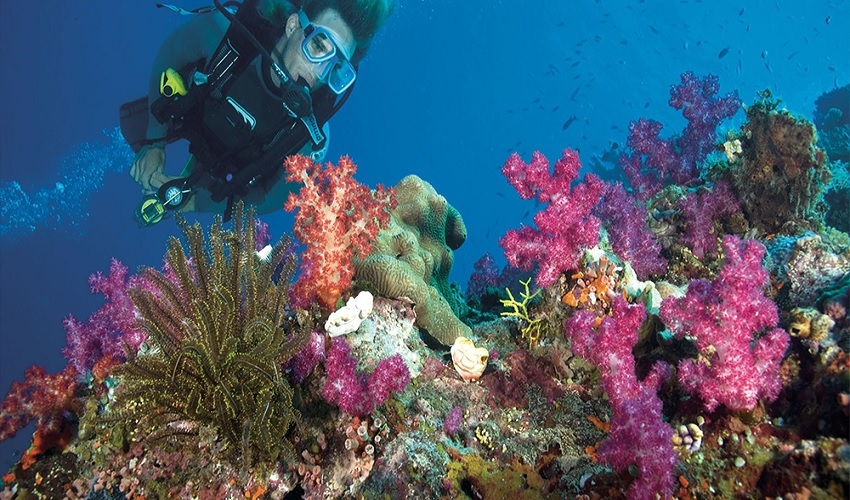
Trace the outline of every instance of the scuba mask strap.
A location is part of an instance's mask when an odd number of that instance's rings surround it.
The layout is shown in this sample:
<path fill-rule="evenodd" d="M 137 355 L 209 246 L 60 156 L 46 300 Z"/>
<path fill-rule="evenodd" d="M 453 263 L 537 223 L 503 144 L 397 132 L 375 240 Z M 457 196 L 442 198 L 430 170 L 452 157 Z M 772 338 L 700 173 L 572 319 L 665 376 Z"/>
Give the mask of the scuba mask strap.
<path fill-rule="evenodd" d="M 216 11 L 216 6 L 207 6 L 189 10 L 174 5 L 168 4 L 156 3 L 158 4 L 155 4 L 157 8 L 166 8 L 172 11 L 182 15 L 193 15 L 207 13 Z"/>

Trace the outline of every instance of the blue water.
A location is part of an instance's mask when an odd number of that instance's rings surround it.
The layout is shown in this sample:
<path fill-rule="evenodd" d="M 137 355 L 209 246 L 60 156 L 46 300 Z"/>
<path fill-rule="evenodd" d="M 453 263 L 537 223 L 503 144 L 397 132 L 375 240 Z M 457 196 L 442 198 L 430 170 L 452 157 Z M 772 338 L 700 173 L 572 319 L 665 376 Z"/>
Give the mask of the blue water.
<path fill-rule="evenodd" d="M 499 256 L 497 240 L 507 230 L 524 222 L 533 205 L 521 201 L 500 174 L 501 164 L 515 150 L 527 160 L 535 149 L 555 160 L 565 146 L 579 150 L 586 167 L 613 142 L 624 143 L 630 121 L 644 116 L 664 122 L 663 137 L 682 130 L 684 119 L 667 106 L 670 88 L 684 71 L 719 76 L 722 95 L 736 90 L 745 104 L 755 101 L 757 91 L 770 88 L 792 112 L 810 117 L 818 94 L 850 82 L 850 1 L 725 1 L 530 1 L 450 2 L 446 0 L 407 0 L 399 5 L 361 67 L 355 93 L 332 122 L 331 160 L 348 153 L 358 165 L 361 183 L 391 185 L 412 172 L 433 184 L 462 214 L 469 232 L 468 242 L 457 252 L 452 278 L 465 286 L 474 261 L 487 251 Z M 3 64 L 0 151 L 0 397 L 30 364 L 42 364 L 52 373 L 64 367 L 62 319 L 70 314 L 84 321 L 103 301 L 89 293 L 87 279 L 92 272 L 107 271 L 114 256 L 133 269 L 141 265 L 160 266 L 167 236 L 178 232 L 171 221 L 140 231 L 130 218 L 140 193 L 128 175 L 130 151 L 115 135 L 119 104 L 146 94 L 149 68 L 161 40 L 185 19 L 146 1 L 87 0 L 83 2 L 0 2 L 0 60 Z M 0 470 L 5 471 L 28 441 L 31 430 L 0 444 Z M 284 213 L 266 217 L 275 235 L 291 228 L 291 215 Z M 169 171 L 176 174 L 185 155 L 178 147 L 169 150 Z M 177 3 L 187 8 L 206 4 L 196 1 Z M 726 125 L 740 124 L 741 112 Z"/>

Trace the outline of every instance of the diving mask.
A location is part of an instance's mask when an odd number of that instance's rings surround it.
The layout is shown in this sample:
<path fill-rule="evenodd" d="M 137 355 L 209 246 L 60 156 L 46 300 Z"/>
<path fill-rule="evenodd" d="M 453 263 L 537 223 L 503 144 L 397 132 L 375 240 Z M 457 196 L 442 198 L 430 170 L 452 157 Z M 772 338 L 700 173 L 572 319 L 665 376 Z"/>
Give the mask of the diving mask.
<path fill-rule="evenodd" d="M 350 61 L 351 55 L 346 52 L 344 46 L 340 41 L 340 37 L 334 31 L 319 25 L 312 24 L 303 10 L 299 10 L 299 20 L 304 32 L 304 39 L 301 45 L 302 53 L 309 62 L 315 64 L 317 68 L 317 76 L 321 82 L 327 83 L 328 87 L 336 94 L 341 94 L 353 84 L 356 78 L 356 70 Z"/>

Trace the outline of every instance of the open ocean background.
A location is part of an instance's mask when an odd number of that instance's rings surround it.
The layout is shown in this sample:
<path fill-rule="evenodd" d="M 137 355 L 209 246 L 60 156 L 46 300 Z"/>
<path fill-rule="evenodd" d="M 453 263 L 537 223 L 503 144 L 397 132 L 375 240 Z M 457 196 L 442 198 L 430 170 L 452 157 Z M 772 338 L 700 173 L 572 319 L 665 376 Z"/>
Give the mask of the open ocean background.
<path fill-rule="evenodd" d="M 532 202 L 523 202 L 499 173 L 503 163 L 514 150 L 527 161 L 536 149 L 555 161 L 565 147 L 577 149 L 587 170 L 617 167 L 597 160 L 612 143 L 625 144 L 629 122 L 644 116 L 663 122 L 662 138 L 681 131 L 686 121 L 667 104 L 670 88 L 684 71 L 719 76 L 721 96 L 736 90 L 745 105 L 754 102 L 757 91 L 769 88 L 791 112 L 811 119 L 816 97 L 850 80 L 850 2 L 843 0 L 802 2 L 786 0 L 728 1 L 518 0 L 492 1 L 398 0 L 397 8 L 361 66 L 355 93 L 333 121 L 329 161 L 349 154 L 359 168 L 356 178 L 362 183 L 392 185 L 411 172 L 431 183 L 463 216 L 470 236 L 456 253 L 452 279 L 465 287 L 474 262 L 488 251 L 504 263 L 497 240 L 508 229 L 529 222 L 536 211 Z M 117 133 L 119 104 L 145 95 L 151 62 L 161 41 L 185 19 L 146 0 L 65 2 L 0 2 L 0 97 L 0 390 L 3 396 L 29 365 L 41 364 L 52 374 L 65 366 L 63 318 L 71 315 L 83 321 L 103 304 L 103 297 L 89 293 L 88 276 L 97 271 L 107 273 L 113 256 L 133 270 L 142 265 L 160 267 L 168 236 L 179 232 L 172 219 L 151 228 L 138 229 L 131 216 L 141 194 L 128 174 L 132 155 Z M 32 426 L 0 445 L 0 472 L 8 469 L 29 444 Z M 275 238 L 291 229 L 292 215 L 283 212 L 265 217 Z M 167 172 L 178 173 L 186 157 L 184 143 L 170 148 Z M 744 116 L 741 111 L 724 125 L 737 128 Z M 206 5 L 205 1 L 177 2 L 184 9 Z"/>

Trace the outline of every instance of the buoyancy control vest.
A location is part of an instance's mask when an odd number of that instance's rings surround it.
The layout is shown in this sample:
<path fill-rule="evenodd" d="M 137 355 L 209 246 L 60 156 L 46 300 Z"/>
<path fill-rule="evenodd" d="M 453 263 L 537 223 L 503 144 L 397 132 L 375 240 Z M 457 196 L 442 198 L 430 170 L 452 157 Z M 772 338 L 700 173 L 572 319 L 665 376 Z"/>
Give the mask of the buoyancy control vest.
<path fill-rule="evenodd" d="M 190 142 L 189 151 L 197 162 L 188 183 L 191 187 L 201 181 L 215 203 L 227 199 L 230 207 L 235 199 L 245 195 L 250 186 L 269 181 L 282 166 L 285 157 L 299 152 L 311 141 L 315 150 L 321 150 L 325 143 L 320 130 L 347 98 L 352 88 L 339 96 L 325 86 L 311 92 L 312 104 L 312 122 L 292 116 L 284 105 L 286 97 L 279 94 L 269 75 L 270 69 L 256 43 L 269 52 L 283 34 L 282 28 L 276 28 L 257 11 L 258 0 L 246 0 L 231 16 L 231 23 L 218 47 L 209 61 L 198 61 L 179 71 L 188 85 L 186 95 L 163 96 L 152 104 L 151 111 L 156 119 L 169 126 L 166 140 L 186 139 Z"/>

